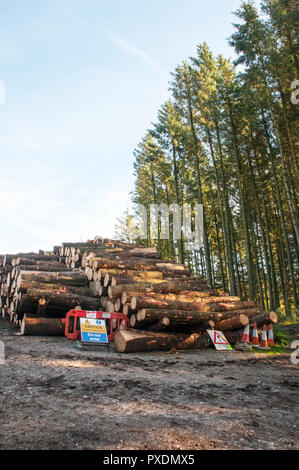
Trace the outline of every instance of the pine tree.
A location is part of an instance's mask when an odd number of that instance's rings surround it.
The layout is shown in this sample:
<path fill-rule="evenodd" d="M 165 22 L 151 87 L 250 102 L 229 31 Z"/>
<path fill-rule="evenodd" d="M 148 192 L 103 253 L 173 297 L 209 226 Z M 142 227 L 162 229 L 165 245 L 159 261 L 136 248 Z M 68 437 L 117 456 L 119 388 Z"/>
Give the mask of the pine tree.
<path fill-rule="evenodd" d="M 178 66 L 173 74 L 170 88 L 172 98 L 160 108 L 157 120 L 138 146 L 135 155 L 135 168 L 136 182 L 134 201 L 146 204 L 176 203 L 180 205 L 199 203 L 204 205 L 204 250 L 188 251 L 184 242 L 157 240 L 163 255 L 186 262 L 193 274 L 206 276 L 210 284 L 228 289 L 231 294 L 256 300 L 262 310 L 283 308 L 288 315 L 298 304 L 299 256 L 299 171 L 298 158 L 299 149 L 297 138 L 299 129 L 298 108 L 290 102 L 291 82 L 298 78 L 299 0 L 262 0 L 262 15 L 252 1 L 244 1 L 235 15 L 239 19 L 229 43 L 235 48 L 237 58 L 234 64 L 221 56 L 215 58 L 206 43 L 199 45 L 195 56 Z M 148 243 L 152 243 L 149 233 Z"/>
<path fill-rule="evenodd" d="M 117 221 L 115 225 L 115 231 L 114 235 L 115 239 L 125 242 L 129 243 L 133 243 L 136 238 L 137 234 L 137 229 L 135 223 L 134 218 L 132 214 L 130 214 L 129 209 L 126 209 L 123 215 L 118 218 L 117 217 Z"/>

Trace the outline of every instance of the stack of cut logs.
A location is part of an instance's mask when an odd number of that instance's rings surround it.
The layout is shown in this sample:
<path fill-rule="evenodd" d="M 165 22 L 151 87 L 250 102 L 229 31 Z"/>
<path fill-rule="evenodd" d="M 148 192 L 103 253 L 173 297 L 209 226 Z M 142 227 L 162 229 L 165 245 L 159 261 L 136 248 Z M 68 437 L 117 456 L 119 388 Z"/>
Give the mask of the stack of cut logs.
<path fill-rule="evenodd" d="M 54 335 L 63 335 L 63 329 L 62 320 L 70 309 L 78 307 L 90 310 L 98 310 L 100 306 L 100 299 L 94 297 L 90 290 L 85 272 L 80 270 L 72 270 L 59 260 L 59 256 L 53 252 L 49 253 L 42 252 L 0 256 L 0 270 L 1 274 L 0 285 L 0 308 L 3 317 L 9 318 L 12 323 L 21 328 L 21 334 Z"/>
<path fill-rule="evenodd" d="M 250 301 L 244 301 L 212 288 L 203 278 L 190 278 L 190 273 L 185 266 L 169 261 L 162 261 L 155 247 L 151 248 L 142 248 L 121 242 L 97 238 L 93 242 L 81 243 L 65 243 L 60 247 L 55 247 L 54 252 L 69 269 L 84 269 L 92 295 L 100 297 L 101 309 L 108 312 L 122 312 L 129 317 L 132 330 L 118 332 L 115 337 L 116 349 L 121 352 L 161 349 L 184 349 L 206 347 L 210 345 L 210 339 L 205 330 L 213 328 L 223 331 L 232 344 L 238 342 L 246 325 L 256 322 L 259 327 L 266 323 L 275 323 L 279 320 L 274 312 L 260 313 L 255 303 Z"/>
<path fill-rule="evenodd" d="M 279 320 L 274 312 L 260 313 L 254 302 L 244 301 L 212 288 L 204 279 L 191 277 L 190 273 L 185 266 L 161 259 L 155 247 L 145 248 L 117 241 L 96 237 L 93 241 L 74 243 L 64 243 L 60 246 L 55 246 L 53 252 L 45 252 L 0 256 L 0 307 L 2 315 L 21 328 L 21 334 L 54 335 L 63 335 L 62 320 L 70 309 L 97 310 L 108 312 L 121 312 L 129 317 L 131 329 L 118 331 L 115 336 L 116 349 L 120 352 L 127 352 L 166 349 L 190 349 L 210 346 L 210 340 L 206 330 L 213 328 L 223 331 L 232 345 L 240 340 L 244 326 L 255 321 L 259 327 L 266 323 L 275 323 Z"/>

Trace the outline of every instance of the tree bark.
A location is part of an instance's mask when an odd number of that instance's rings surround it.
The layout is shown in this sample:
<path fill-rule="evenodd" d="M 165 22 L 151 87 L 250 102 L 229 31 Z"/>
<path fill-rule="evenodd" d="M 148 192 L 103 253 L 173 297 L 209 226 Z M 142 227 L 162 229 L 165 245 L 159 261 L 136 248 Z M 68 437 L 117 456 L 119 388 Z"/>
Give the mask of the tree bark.
<path fill-rule="evenodd" d="M 32 264 L 34 265 L 19 265 L 15 267 L 17 267 L 19 271 L 30 271 L 49 272 L 71 272 L 71 269 L 64 265 L 56 265 L 54 266 L 50 264 L 43 264 L 45 263 L 38 265 Z"/>
<path fill-rule="evenodd" d="M 272 323 L 276 324 L 279 320 L 277 315 L 275 312 L 271 311 L 272 312 L 269 312 L 250 318 L 250 323 L 252 326 L 255 322 L 256 323 L 258 327 L 263 326 L 264 324 L 268 325 Z"/>
<path fill-rule="evenodd" d="M 87 280 L 84 272 L 77 271 L 71 272 L 43 272 L 29 271 L 27 272 L 21 271 L 18 277 L 18 284 L 23 281 L 50 284 L 57 284 L 76 287 L 83 287 L 87 286 Z"/>
<path fill-rule="evenodd" d="M 240 319 L 241 314 L 248 317 L 253 317 L 259 312 L 258 309 L 251 309 L 239 311 L 238 310 L 229 312 L 221 312 L 217 313 L 213 312 L 188 311 L 178 310 L 169 310 L 147 309 L 142 309 L 137 312 L 137 318 L 138 322 L 153 323 L 160 320 L 165 317 L 169 318 L 172 324 L 183 325 L 197 325 L 210 320 L 217 322 L 226 319 L 230 319 L 237 315 Z"/>
<path fill-rule="evenodd" d="M 90 297 L 67 293 L 58 293 L 46 290 L 28 289 L 25 295 L 23 294 L 17 308 L 17 313 L 37 313 L 39 307 L 44 307 L 44 316 L 59 317 L 64 316 L 69 311 L 79 305 L 85 310 L 92 310 L 96 311 L 100 310 L 100 299 L 96 298 Z"/>
<path fill-rule="evenodd" d="M 22 280 L 21 282 L 18 282 L 18 292 L 25 293 L 29 290 L 33 289 L 42 291 L 45 290 L 53 292 L 51 293 L 64 294 L 74 294 L 83 296 L 98 296 L 98 293 L 92 293 L 97 295 L 91 295 L 92 292 L 89 286 L 83 287 L 77 287 L 69 286 L 61 284 L 48 284 L 31 281 Z"/>
<path fill-rule="evenodd" d="M 115 287 L 109 286 L 108 291 L 108 296 L 111 297 L 120 296 L 123 292 L 129 293 L 133 295 L 138 295 L 138 293 L 179 293 L 188 291 L 188 295 L 194 297 L 199 296 L 197 297 L 217 296 L 219 292 L 211 290 L 210 286 L 206 284 L 195 281 L 174 280 L 172 281 L 168 281 L 155 284 L 145 283 L 136 283 L 132 284 L 116 285 Z"/>
<path fill-rule="evenodd" d="M 127 330 L 117 331 L 114 339 L 115 347 L 117 352 L 127 353 L 148 351 L 167 350 L 175 349 L 180 350 L 192 349 L 196 346 L 197 342 L 200 337 L 200 334 L 191 334 L 193 335 L 179 334 L 163 333 L 139 331 L 129 329 Z"/>
<path fill-rule="evenodd" d="M 194 299 L 191 303 L 190 299 L 186 298 L 185 301 L 166 299 L 161 299 L 157 296 L 153 297 L 147 296 L 133 296 L 130 300 L 130 306 L 132 310 L 140 309 L 145 308 L 154 308 L 169 309 L 178 310 L 203 311 L 213 311 L 218 312 L 225 310 L 234 310 L 241 309 L 252 308 L 256 307 L 255 303 L 251 301 L 230 302 L 225 302 L 208 304 L 203 302 L 195 302 Z"/>
<path fill-rule="evenodd" d="M 171 323 L 169 319 L 170 318 L 165 317 L 163 318 L 157 322 L 149 326 L 148 331 L 162 331 L 169 327 L 170 323 Z"/>
<path fill-rule="evenodd" d="M 244 327 L 249 324 L 249 320 L 247 316 L 243 314 L 239 314 L 231 318 L 225 319 L 215 324 L 215 329 L 221 331 L 225 331 L 238 329 Z"/>
<path fill-rule="evenodd" d="M 45 264 L 54 265 L 60 265 L 59 261 L 59 257 L 54 255 L 31 255 L 27 257 L 24 256 L 16 258 L 15 259 L 15 264 L 16 266 L 23 265 L 41 265 Z"/>
<path fill-rule="evenodd" d="M 119 284 L 131 283 L 132 281 L 141 282 L 154 282 L 163 280 L 163 273 L 159 271 L 128 270 L 106 269 L 101 269 L 101 275 L 104 280 L 104 286 L 107 286 L 110 280 L 111 285 L 115 286 Z"/>
<path fill-rule="evenodd" d="M 25 315 L 21 323 L 21 334 L 29 336 L 64 336 L 65 332 L 65 326 L 61 319 L 55 318 L 39 318 L 29 317 Z"/>
<path fill-rule="evenodd" d="M 158 262 L 150 260 L 142 260 L 142 261 L 138 258 L 130 258 L 126 259 L 124 258 L 118 259 L 111 257 L 97 257 L 93 259 L 94 267 L 106 269 L 113 269 L 136 270 L 154 270 L 163 271 L 167 272 L 168 270 L 172 272 L 172 271 L 183 272 L 187 271 L 185 266 L 177 264 L 170 262 Z"/>

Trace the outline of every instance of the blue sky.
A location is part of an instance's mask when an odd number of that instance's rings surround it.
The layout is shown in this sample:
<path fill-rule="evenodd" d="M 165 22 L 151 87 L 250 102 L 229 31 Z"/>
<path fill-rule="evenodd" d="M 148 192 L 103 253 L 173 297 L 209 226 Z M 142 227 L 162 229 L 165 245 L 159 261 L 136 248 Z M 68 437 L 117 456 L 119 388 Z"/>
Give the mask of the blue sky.
<path fill-rule="evenodd" d="M 0 80 L 5 84 L 5 103 L 0 105 L 0 166 L 1 170 L 0 201 L 1 224 L 0 237 L 0 253 L 48 249 L 64 241 L 86 240 L 96 235 L 113 236 L 115 220 L 130 203 L 129 193 L 134 188 L 133 165 L 133 150 L 145 131 L 156 118 L 158 108 L 168 97 L 169 71 L 173 71 L 177 64 L 195 53 L 197 44 L 206 41 L 216 54 L 220 53 L 232 58 L 233 52 L 226 42 L 233 29 L 231 23 L 235 21 L 233 14 L 240 4 L 240 0 L 151 0 L 147 1 L 123 0 L 0 0 Z"/>

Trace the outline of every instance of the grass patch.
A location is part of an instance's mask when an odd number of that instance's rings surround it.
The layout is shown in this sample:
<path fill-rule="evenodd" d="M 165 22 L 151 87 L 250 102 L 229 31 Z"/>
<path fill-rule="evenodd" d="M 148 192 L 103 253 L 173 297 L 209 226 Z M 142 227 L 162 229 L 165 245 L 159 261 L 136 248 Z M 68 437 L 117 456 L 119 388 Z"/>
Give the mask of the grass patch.
<path fill-rule="evenodd" d="M 271 355 L 278 355 L 286 353 L 289 353 L 289 347 L 276 345 L 272 347 L 269 347 L 269 350 L 262 350 L 253 348 L 253 351 L 257 353 Z"/>
<path fill-rule="evenodd" d="M 291 350 L 289 348 L 292 341 L 292 338 L 289 332 L 281 329 L 279 325 L 274 325 L 274 334 L 275 346 L 271 347 L 269 347 L 269 350 L 261 350 L 253 348 L 255 352 L 263 354 L 273 355 L 277 355 L 287 353 Z"/>

